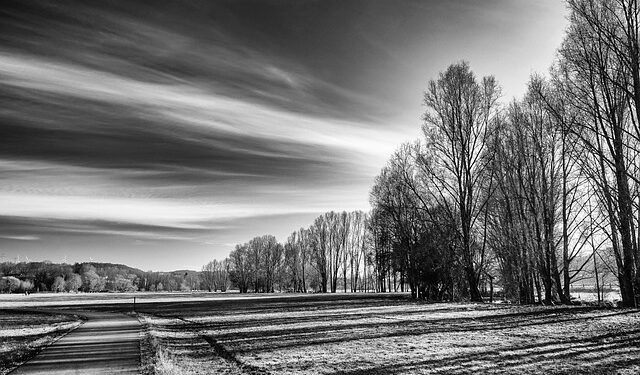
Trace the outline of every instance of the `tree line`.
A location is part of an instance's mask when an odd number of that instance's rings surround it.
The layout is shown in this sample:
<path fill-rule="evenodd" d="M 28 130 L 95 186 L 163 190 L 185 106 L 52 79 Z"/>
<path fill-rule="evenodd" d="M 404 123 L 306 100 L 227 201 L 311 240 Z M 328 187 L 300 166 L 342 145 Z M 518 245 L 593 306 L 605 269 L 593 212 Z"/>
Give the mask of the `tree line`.
<path fill-rule="evenodd" d="M 366 289 L 362 276 L 370 265 L 366 260 L 366 253 L 368 248 L 366 225 L 367 217 L 363 211 L 345 212 L 336 212 L 332 211 L 318 216 L 308 228 L 301 228 L 290 235 L 284 244 L 280 244 L 273 235 L 258 236 L 246 243 L 237 245 L 223 262 L 228 265 L 229 280 L 243 293 L 250 292 L 263 292 L 286 291 L 307 293 L 308 291 L 335 292 L 341 287 L 345 292 Z"/>
<path fill-rule="evenodd" d="M 617 278 L 624 306 L 637 306 L 640 284 L 638 245 L 640 241 L 640 143 L 640 78 L 638 38 L 638 9 L 636 1 L 569 0 L 570 25 L 548 76 L 532 75 L 525 96 L 503 106 L 499 101 L 500 89 L 493 76 L 477 78 L 466 62 L 454 64 L 429 83 L 424 96 L 425 113 L 422 139 L 401 146 L 378 177 L 372 192 L 373 215 L 379 227 L 379 243 L 402 261 L 395 267 L 407 272 L 411 285 L 418 284 L 414 294 L 439 297 L 459 291 L 475 301 L 481 301 L 480 285 L 497 280 L 510 298 L 526 304 L 537 301 L 570 303 L 570 285 L 591 266 L 599 285 L 598 263 L 604 263 Z"/>
<path fill-rule="evenodd" d="M 531 75 L 524 97 L 502 104 L 500 87 L 493 76 L 477 78 L 467 62 L 454 63 L 428 83 L 424 96 L 423 138 L 400 146 L 377 177 L 370 193 L 371 213 L 329 213 L 319 216 L 309 228 L 294 232 L 282 246 L 271 236 L 258 237 L 234 249 L 228 258 L 230 278 L 241 291 L 271 292 L 275 287 L 295 291 L 357 291 L 371 278 L 370 288 L 381 291 L 407 288 L 415 298 L 483 300 L 483 289 L 499 286 L 505 297 L 522 303 L 551 302 L 571 303 L 571 286 L 590 272 L 601 296 L 602 272 L 609 272 L 618 280 L 623 306 L 637 306 L 640 289 L 640 173 L 640 81 L 639 12 L 636 0 L 568 0 L 569 27 L 547 76 Z"/>
<path fill-rule="evenodd" d="M 88 263 L 60 264 L 44 261 L 46 262 L 6 262 L 0 263 L 0 293 L 62 292 L 123 292 L 146 291 L 186 291 L 206 289 L 201 283 L 201 276 L 198 272 L 190 271 L 159 272 L 149 271 L 143 271 L 123 265 L 116 264 L 92 262 Z"/>

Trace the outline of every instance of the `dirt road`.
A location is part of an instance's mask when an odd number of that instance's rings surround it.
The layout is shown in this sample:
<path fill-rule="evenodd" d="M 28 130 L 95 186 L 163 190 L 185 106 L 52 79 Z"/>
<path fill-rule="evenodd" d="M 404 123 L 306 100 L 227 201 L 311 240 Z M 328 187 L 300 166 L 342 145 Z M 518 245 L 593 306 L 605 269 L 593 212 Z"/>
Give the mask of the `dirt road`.
<path fill-rule="evenodd" d="M 115 313 L 91 312 L 83 312 L 79 314 L 89 318 L 85 323 L 50 346 L 11 373 L 12 375 L 33 374 L 139 374 L 140 360 L 140 348 L 139 339 L 140 325 L 137 319 L 126 315 Z"/>

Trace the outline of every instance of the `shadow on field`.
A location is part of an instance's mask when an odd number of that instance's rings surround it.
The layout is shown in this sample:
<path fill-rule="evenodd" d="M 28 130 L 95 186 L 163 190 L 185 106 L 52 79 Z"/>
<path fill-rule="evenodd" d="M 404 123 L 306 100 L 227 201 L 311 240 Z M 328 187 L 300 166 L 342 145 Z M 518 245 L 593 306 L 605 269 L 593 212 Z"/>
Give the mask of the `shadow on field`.
<path fill-rule="evenodd" d="M 217 356 L 235 364 L 246 373 L 267 373 L 264 369 L 244 363 L 238 358 L 257 358 L 285 351 L 302 353 L 302 360 L 324 350 L 325 344 L 336 350 L 346 345 L 353 350 L 366 350 L 369 342 L 387 339 L 394 343 L 415 343 L 426 339 L 447 341 L 445 351 L 436 347 L 412 353 L 408 348 L 394 347 L 399 357 L 381 364 L 365 359 L 336 366 L 338 374 L 399 374 L 432 371 L 438 373 L 464 374 L 508 369 L 512 373 L 582 373 L 601 374 L 640 365 L 640 325 L 608 326 L 610 319 L 634 319 L 640 315 L 639 310 L 608 310 L 592 307 L 520 307 L 506 305 L 430 304 L 412 301 L 403 296 L 360 295 L 314 296 L 296 298 L 240 299 L 138 305 L 137 310 L 146 314 L 171 319 L 154 328 L 163 332 L 163 344 L 195 354 L 193 348 L 208 345 Z M 102 306 L 107 309 L 118 306 Z"/>
<path fill-rule="evenodd" d="M 501 330 L 550 325 L 574 321 L 595 319 L 593 316 L 581 316 L 592 311 L 592 307 L 579 310 L 559 309 L 555 311 L 537 311 L 522 313 L 498 314 L 489 316 L 431 319 L 382 320 L 385 314 L 360 314 L 350 315 L 339 318 L 333 314 L 326 316 L 319 314 L 312 317 L 244 320 L 230 323 L 210 323 L 197 325 L 199 329 L 205 329 L 215 335 L 216 340 L 230 346 L 234 352 L 252 352 L 256 350 L 264 351 L 298 347 L 302 345 L 308 346 L 329 344 L 371 339 L 410 336 L 443 333 L 470 333 L 482 331 Z M 598 319 L 635 313 L 634 310 L 599 315 Z M 286 326 L 301 323 L 312 323 L 302 327 Z M 568 318 L 557 318 L 565 313 L 574 315 Z M 358 320 L 374 320 L 369 322 L 355 322 Z"/>
<path fill-rule="evenodd" d="M 640 360 L 634 353 L 629 359 L 609 361 L 612 350 L 621 350 L 640 345 L 640 330 L 635 330 L 630 332 L 626 332 L 624 337 L 618 337 L 617 333 L 600 335 L 585 339 L 575 339 L 550 341 L 538 344 L 524 345 L 509 348 L 509 352 L 520 352 L 516 354 L 505 354 L 495 350 L 478 351 L 473 354 L 468 353 L 429 360 L 415 361 L 355 370 L 334 372 L 335 374 L 350 375 L 381 374 L 402 374 L 418 368 L 439 369 L 447 369 L 447 373 L 474 373 L 473 365 L 479 367 L 482 371 L 495 370 L 502 368 L 527 367 L 525 365 L 539 366 L 546 362 L 554 362 L 560 364 L 562 360 L 575 357 L 582 354 L 588 354 L 593 362 L 585 364 L 587 369 L 581 367 L 580 374 L 595 374 L 614 373 L 614 370 L 627 368 L 631 365 L 638 365 Z M 575 369 L 567 369 L 567 373 L 576 373 Z"/>

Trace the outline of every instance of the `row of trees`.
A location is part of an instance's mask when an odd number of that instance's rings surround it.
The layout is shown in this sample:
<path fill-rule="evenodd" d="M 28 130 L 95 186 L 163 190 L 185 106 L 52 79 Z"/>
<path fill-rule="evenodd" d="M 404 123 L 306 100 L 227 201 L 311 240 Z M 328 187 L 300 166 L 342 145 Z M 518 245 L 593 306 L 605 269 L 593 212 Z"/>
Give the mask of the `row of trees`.
<path fill-rule="evenodd" d="M 31 292 L 45 291 L 58 292 L 99 292 L 103 291 L 120 292 L 147 291 L 188 291 L 198 289 L 208 289 L 204 279 L 199 273 L 192 271 L 161 272 L 143 271 L 122 265 L 105 263 L 93 263 L 57 264 L 49 262 L 5 262 L 0 264 L 0 293 Z"/>
<path fill-rule="evenodd" d="M 398 271 L 407 273 L 412 292 L 429 296 L 446 297 L 446 289 L 468 293 L 472 300 L 482 300 L 479 286 L 497 277 L 507 294 L 523 303 L 530 303 L 536 300 L 570 302 L 570 285 L 592 264 L 598 284 L 598 262 L 604 262 L 618 278 L 623 305 L 637 306 L 640 283 L 639 267 L 640 219 L 640 133 L 639 129 L 640 89 L 638 34 L 638 10 L 636 1 L 568 0 L 571 12 L 570 27 L 548 78 L 532 76 L 525 97 L 505 107 L 498 103 L 499 89 L 493 77 L 476 78 L 466 63 L 454 64 L 429 84 L 425 94 L 424 139 L 400 147 L 378 178 L 372 192 L 373 215 L 378 229 L 378 246 L 387 246 L 396 261 L 393 265 Z"/>
<path fill-rule="evenodd" d="M 143 272 L 125 266 L 102 263 L 77 263 L 73 265 L 65 264 L 57 264 L 49 262 L 23 262 L 17 263 L 5 262 L 0 264 L 0 272 L 4 280 L 11 280 L 10 284 L 14 286 L 10 288 L 0 288 L 1 292 L 27 292 L 38 291 L 69 292 L 128 291 L 137 290 L 138 281 Z M 19 288 L 15 287 L 16 283 L 14 279 L 18 280 L 23 283 Z"/>
<path fill-rule="evenodd" d="M 636 0 L 568 0 L 570 26 L 548 77 L 532 75 L 525 97 L 502 106 L 499 86 L 493 76 L 477 79 L 466 62 L 454 64 L 429 83 L 424 96 L 425 110 L 422 140 L 401 146 L 378 176 L 370 194 L 372 213 L 327 213 L 317 218 L 311 227 L 294 232 L 281 247 L 272 236 L 259 237 L 235 249 L 230 256 L 231 274 L 242 291 L 273 291 L 275 285 L 290 290 L 307 291 L 310 285 L 321 292 L 336 291 L 340 280 L 345 291 L 357 291 L 361 275 L 373 275 L 376 290 L 391 289 L 391 280 L 403 290 L 406 285 L 415 297 L 435 299 L 467 298 L 482 302 L 482 288 L 499 284 L 507 297 L 527 304 L 538 301 L 570 303 L 571 286 L 591 268 L 599 288 L 603 266 L 617 277 L 624 306 L 637 306 L 640 289 L 640 117 L 640 81 L 639 12 Z"/>
<path fill-rule="evenodd" d="M 228 258 L 222 261 L 214 260 L 203 266 L 200 274 L 202 287 L 210 292 L 220 291 L 224 292 L 230 287 L 230 268 L 231 264 Z"/>
<path fill-rule="evenodd" d="M 559 60 L 552 72 L 548 84 L 538 91 L 545 104 L 545 109 L 552 114 L 563 134 L 576 145 L 578 171 L 587 181 L 589 190 L 593 192 L 593 198 L 588 201 L 596 210 L 590 224 L 610 247 L 615 259 L 615 267 L 624 306 L 637 306 L 640 289 L 640 258 L 638 248 L 640 241 L 640 173 L 640 126 L 640 75 L 639 12 L 637 0 L 579 0 L 570 0 L 571 23 L 560 51 Z"/>
<path fill-rule="evenodd" d="M 306 292 L 311 290 L 325 292 L 336 292 L 340 286 L 345 291 L 357 291 L 361 286 L 363 272 L 366 276 L 366 264 L 365 260 L 368 244 L 366 234 L 366 216 L 362 211 L 336 213 L 332 211 L 318 216 L 310 227 L 300 229 L 292 233 L 284 244 L 280 244 L 273 235 L 267 235 L 256 237 L 248 242 L 237 246 L 224 261 L 217 263 L 226 265 L 226 274 L 241 292 L 272 292 L 276 290 Z M 203 270 L 216 262 L 214 261 L 205 266 Z"/>
<path fill-rule="evenodd" d="M 416 228 L 424 223 L 416 217 L 403 217 L 397 221 L 394 230 L 403 231 L 413 225 L 411 232 L 416 238 L 411 237 L 411 251 L 405 253 L 403 245 L 394 242 L 395 235 L 386 225 L 389 213 L 379 209 L 367 214 L 361 211 L 347 212 L 328 212 L 318 216 L 308 228 L 302 228 L 292 233 L 283 244 L 278 243 L 273 235 L 258 236 L 244 244 L 237 245 L 227 258 L 222 261 L 215 260 L 202 267 L 202 280 L 210 280 L 211 290 L 225 290 L 216 286 L 222 282 L 226 289 L 231 284 L 242 293 L 283 291 L 307 293 L 312 292 L 404 291 L 409 289 L 422 298 L 441 298 L 445 295 L 453 298 L 451 289 L 444 287 L 451 285 L 451 280 L 458 280 L 452 269 L 445 279 L 438 279 L 437 273 L 452 261 L 446 250 L 452 235 L 452 226 L 443 223 L 433 226 L 439 230 L 437 235 L 428 238 L 419 234 Z M 442 249 L 439 257 L 427 258 L 422 246 L 427 242 Z M 433 285 L 440 283 L 437 292 L 423 280 L 434 280 Z M 386 175 L 390 182 L 398 176 Z M 405 210 L 397 215 L 408 214 Z"/>
<path fill-rule="evenodd" d="M 29 293 L 33 288 L 33 283 L 28 280 L 21 280 L 13 276 L 2 276 L 0 279 L 0 293 L 13 293 L 17 292 L 22 293 Z"/>

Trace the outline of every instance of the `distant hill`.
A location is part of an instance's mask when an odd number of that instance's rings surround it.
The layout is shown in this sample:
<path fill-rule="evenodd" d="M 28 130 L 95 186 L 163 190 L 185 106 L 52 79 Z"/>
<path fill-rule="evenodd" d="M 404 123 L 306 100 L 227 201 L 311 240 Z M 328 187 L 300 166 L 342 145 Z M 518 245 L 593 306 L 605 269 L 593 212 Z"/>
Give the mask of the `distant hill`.
<path fill-rule="evenodd" d="M 11 277 L 30 282 L 22 284 L 23 289 L 30 284 L 29 291 L 114 291 L 159 290 L 170 291 L 199 289 L 200 285 L 200 272 L 191 270 L 180 270 L 159 272 L 145 271 L 122 264 L 95 262 L 84 262 L 71 264 L 44 262 L 6 262 L 0 263 L 0 277 L 6 278 Z M 6 285 L 0 285 L 0 292 L 26 292 L 17 288 L 12 289 L 7 280 Z"/>

